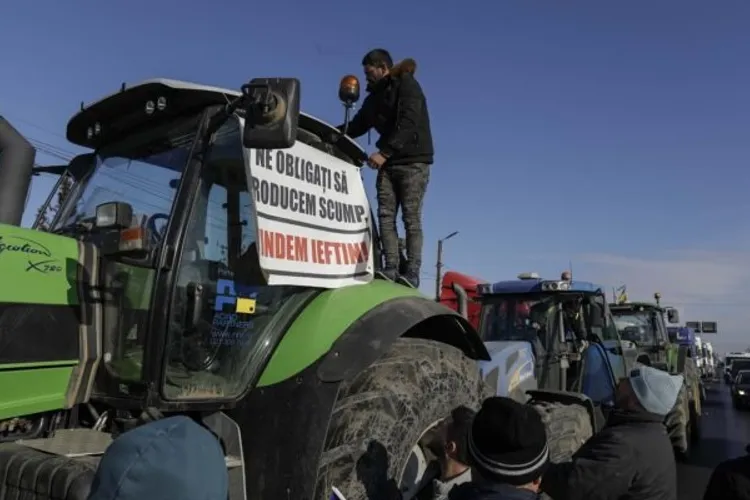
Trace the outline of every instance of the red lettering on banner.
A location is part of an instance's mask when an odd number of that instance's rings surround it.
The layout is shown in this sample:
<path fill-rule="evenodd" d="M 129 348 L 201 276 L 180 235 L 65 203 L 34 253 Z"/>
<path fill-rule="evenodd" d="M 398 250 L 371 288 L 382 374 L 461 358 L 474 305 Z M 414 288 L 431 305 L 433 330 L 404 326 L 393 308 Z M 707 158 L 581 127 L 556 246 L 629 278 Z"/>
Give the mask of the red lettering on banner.
<path fill-rule="evenodd" d="M 283 260 L 307 262 L 309 260 L 308 251 L 308 239 L 304 237 L 262 230 L 259 230 L 262 256 Z"/>
<path fill-rule="evenodd" d="M 369 257 L 369 249 L 366 242 L 353 243 L 310 239 L 305 237 L 264 230 L 259 230 L 260 255 L 264 257 L 282 260 L 302 262 L 311 262 L 316 264 L 335 265 L 349 265 L 366 263 Z"/>

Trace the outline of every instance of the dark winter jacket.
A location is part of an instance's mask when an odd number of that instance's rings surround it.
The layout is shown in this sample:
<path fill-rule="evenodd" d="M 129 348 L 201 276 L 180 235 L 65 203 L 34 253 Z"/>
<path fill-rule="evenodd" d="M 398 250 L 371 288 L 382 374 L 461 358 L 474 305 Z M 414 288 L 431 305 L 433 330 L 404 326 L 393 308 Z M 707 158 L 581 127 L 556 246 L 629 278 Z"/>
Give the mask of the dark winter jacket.
<path fill-rule="evenodd" d="M 360 137 L 373 128 L 381 135 L 375 146 L 389 158 L 387 165 L 422 163 L 432 164 L 434 154 L 430 122 L 425 96 L 420 85 L 415 78 L 416 62 L 411 59 L 406 59 L 392 68 L 386 77 L 373 84 L 360 109 L 352 119 L 347 130 L 347 135 L 354 138 Z M 344 130 L 341 124 L 338 130 Z"/>
<path fill-rule="evenodd" d="M 750 455 L 724 461 L 716 467 L 711 476 L 704 495 L 704 500 L 746 500 L 750 499 Z M 747 451 L 750 452 L 750 446 Z"/>
<path fill-rule="evenodd" d="M 529 490 L 517 488 L 513 486 L 505 484 L 492 483 L 479 480 L 458 485 L 452 489 L 448 497 L 449 500 L 536 500 L 541 496 Z"/>
<path fill-rule="evenodd" d="M 677 484 L 676 465 L 671 443 L 663 422 L 663 417 L 643 412 L 627 412 L 618 410 L 611 413 L 605 428 L 587 441 L 572 457 L 572 461 L 558 464 L 551 464 L 542 481 L 542 490 L 555 500 L 630 500 L 677 500 Z"/>

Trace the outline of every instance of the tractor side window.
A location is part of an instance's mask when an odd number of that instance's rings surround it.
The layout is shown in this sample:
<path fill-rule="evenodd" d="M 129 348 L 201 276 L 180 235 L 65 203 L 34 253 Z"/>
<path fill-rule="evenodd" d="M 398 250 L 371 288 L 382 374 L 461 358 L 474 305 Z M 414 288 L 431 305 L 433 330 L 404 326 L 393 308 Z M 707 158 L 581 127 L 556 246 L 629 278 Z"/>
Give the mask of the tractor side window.
<path fill-rule="evenodd" d="M 297 288 L 280 286 L 267 286 L 259 264 L 252 196 L 249 191 L 239 121 L 231 118 L 217 131 L 202 168 L 201 179 L 184 237 L 170 314 L 172 319 L 168 335 L 166 369 L 163 392 L 167 399 L 215 399 L 234 398 L 243 393 L 260 368 L 263 357 L 273 346 L 269 336 L 276 335 L 280 317 L 289 317 L 287 310 L 299 295 Z"/>

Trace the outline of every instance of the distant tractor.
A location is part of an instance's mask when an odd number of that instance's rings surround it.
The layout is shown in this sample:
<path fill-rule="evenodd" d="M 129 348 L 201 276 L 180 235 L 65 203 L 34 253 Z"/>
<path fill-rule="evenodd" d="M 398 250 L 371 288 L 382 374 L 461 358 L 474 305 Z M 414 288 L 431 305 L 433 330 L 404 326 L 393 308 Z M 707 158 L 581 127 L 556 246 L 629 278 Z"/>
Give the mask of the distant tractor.
<path fill-rule="evenodd" d="M 479 331 L 492 360 L 479 362 L 484 380 L 496 393 L 536 405 L 548 425 L 553 462 L 569 458 L 585 440 L 603 426 L 606 416 L 613 407 L 616 383 L 626 375 L 627 365 L 618 333 L 609 311 L 602 287 L 587 282 L 573 281 L 565 275 L 558 280 L 543 280 L 535 273 L 524 273 L 515 280 L 476 284 L 477 300 L 481 305 Z M 459 290 L 458 296 L 467 296 Z"/>
<path fill-rule="evenodd" d="M 674 408 L 665 421 L 674 448 L 679 457 L 686 458 L 690 453 L 691 447 L 700 440 L 700 423 L 702 388 L 694 354 L 690 348 L 690 342 L 682 342 L 676 338 L 671 341 L 666 323 L 676 324 L 680 322 L 678 312 L 675 308 L 663 307 L 659 303 L 661 297 L 658 293 L 654 295 L 655 303 L 637 302 L 625 302 L 609 305 L 622 339 L 635 343 L 637 351 L 637 362 L 644 365 L 652 366 L 670 373 L 683 375 L 685 382 Z"/>

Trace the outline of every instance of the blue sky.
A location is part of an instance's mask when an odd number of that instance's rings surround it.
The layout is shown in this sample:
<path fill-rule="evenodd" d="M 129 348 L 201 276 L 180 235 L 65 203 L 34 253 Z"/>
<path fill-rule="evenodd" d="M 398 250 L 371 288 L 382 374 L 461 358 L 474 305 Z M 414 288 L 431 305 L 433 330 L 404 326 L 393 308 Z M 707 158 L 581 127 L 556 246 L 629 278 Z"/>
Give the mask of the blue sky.
<path fill-rule="evenodd" d="M 63 139 L 66 121 L 82 100 L 90 102 L 126 83 L 161 76 L 236 88 L 253 76 L 298 76 L 303 83 L 303 108 L 332 122 L 339 122 L 343 113 L 335 95 L 341 75 L 361 71 L 359 60 L 368 49 L 384 45 L 396 58 L 413 57 L 418 61 L 417 75 L 427 94 L 437 152 L 425 208 L 425 290 L 434 278 L 435 240 L 457 229 L 461 233 L 445 245 L 447 267 L 493 280 L 510 278 L 525 270 L 556 276 L 572 259 L 576 276 L 612 286 L 627 282 L 631 298 L 647 298 L 656 290 L 683 310 L 684 319 L 718 320 L 721 333 L 714 339 L 728 349 L 748 347 L 745 325 L 750 324 L 746 298 L 750 290 L 750 196 L 748 121 L 750 112 L 750 4 L 745 1 L 524 1 L 400 2 L 291 1 L 283 3 L 226 2 L 209 4 L 169 1 L 98 2 L 39 0 L 32 2 L 10 1 L 0 8 L 0 44 L 5 47 L 0 92 L 0 111 L 32 138 L 72 152 L 77 150 Z M 52 180 L 36 179 L 26 219 L 31 218 Z M 365 181 L 374 185 L 374 175 L 367 171 Z M 39 154 L 40 164 L 56 160 Z"/>

